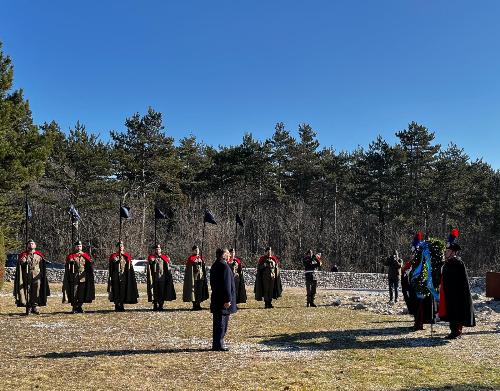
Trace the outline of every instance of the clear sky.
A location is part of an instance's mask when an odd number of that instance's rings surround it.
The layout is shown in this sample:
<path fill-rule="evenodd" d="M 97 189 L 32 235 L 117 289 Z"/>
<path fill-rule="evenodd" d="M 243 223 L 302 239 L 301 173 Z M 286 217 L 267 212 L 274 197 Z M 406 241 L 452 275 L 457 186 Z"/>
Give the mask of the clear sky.
<path fill-rule="evenodd" d="M 307 122 L 317 131 L 321 145 L 349 151 L 360 145 L 365 147 L 380 134 L 393 144 L 396 133 L 414 119 L 436 133 L 438 143 L 456 142 L 473 158 L 482 157 L 495 168 L 500 169 L 500 1 L 381 0 L 373 1 L 296 0 L 144 1 L 113 0 L 57 1 L 0 0 L 0 39 L 4 44 L 3 50 L 14 59 L 15 85 L 24 89 L 37 123 L 54 120 L 66 131 L 78 120 L 107 140 L 109 130 L 124 130 L 124 119 L 136 112 L 145 113 L 149 105 L 163 113 L 167 133 L 178 139 L 191 133 L 211 145 L 238 144 L 247 130 L 260 140 L 271 136 L 276 122 L 282 121 L 294 134 L 300 122 Z"/>

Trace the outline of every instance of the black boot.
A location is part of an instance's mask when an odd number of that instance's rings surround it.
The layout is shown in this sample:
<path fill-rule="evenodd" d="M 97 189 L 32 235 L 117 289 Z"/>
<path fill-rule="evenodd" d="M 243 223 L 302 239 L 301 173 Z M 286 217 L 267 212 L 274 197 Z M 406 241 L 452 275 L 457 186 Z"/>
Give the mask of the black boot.
<path fill-rule="evenodd" d="M 158 304 L 155 302 L 153 302 L 153 311 L 157 311 L 158 309 Z"/>
<path fill-rule="evenodd" d="M 317 305 L 313 302 L 315 301 L 311 301 L 310 304 L 311 307 L 317 307 Z"/>
<path fill-rule="evenodd" d="M 158 305 L 158 311 L 164 311 L 163 304 L 163 302 L 159 302 Z"/>

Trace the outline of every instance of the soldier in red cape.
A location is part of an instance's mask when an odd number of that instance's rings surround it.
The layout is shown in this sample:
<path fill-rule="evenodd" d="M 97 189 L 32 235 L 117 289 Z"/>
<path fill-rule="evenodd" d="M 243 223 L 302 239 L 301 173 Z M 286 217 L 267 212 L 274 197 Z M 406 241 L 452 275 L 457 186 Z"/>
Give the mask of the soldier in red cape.
<path fill-rule="evenodd" d="M 264 300 L 265 304 L 265 308 L 273 308 L 272 300 L 281 297 L 282 291 L 282 286 L 280 272 L 279 261 L 277 257 L 273 255 L 271 247 L 266 247 L 266 254 L 259 258 L 254 291 L 256 300 L 260 301 Z"/>
<path fill-rule="evenodd" d="M 26 307 L 26 316 L 30 313 L 37 315 L 39 314 L 38 306 L 45 306 L 47 302 L 47 298 L 50 294 L 50 290 L 46 273 L 46 263 L 43 255 L 40 251 L 36 250 L 36 243 L 31 238 L 26 243 L 27 249 L 19 254 L 15 274 L 13 294 L 18 307 Z"/>
<path fill-rule="evenodd" d="M 117 242 L 118 251 L 112 254 L 109 259 L 109 267 L 108 286 L 107 290 L 109 295 L 109 300 L 115 304 L 115 311 L 120 312 L 125 311 L 124 304 L 136 304 L 138 301 L 138 292 L 135 274 L 131 260 L 131 256 L 124 250 L 124 245 L 122 241 Z"/>
<path fill-rule="evenodd" d="M 66 257 L 65 268 L 62 291 L 63 295 L 63 304 L 67 300 L 72 306 L 72 313 L 83 313 L 83 303 L 91 303 L 95 298 L 95 288 L 93 267 L 93 263 L 89 254 L 82 251 L 83 246 L 81 241 L 75 242 L 75 252 L 71 253 Z"/>
<path fill-rule="evenodd" d="M 200 303 L 208 299 L 209 297 L 207 277 L 205 261 L 200 254 L 199 246 L 192 246 L 192 254 L 187 258 L 185 270 L 183 289 L 183 302 L 193 302 L 193 311 L 201 310 L 202 308 Z"/>
<path fill-rule="evenodd" d="M 235 282 L 236 296 L 236 303 L 238 304 L 242 303 L 246 303 L 247 299 L 244 276 L 243 274 L 242 267 L 241 259 L 237 258 L 235 253 L 235 249 L 230 249 L 229 251 L 230 255 L 227 262 L 231 270 L 232 270 Z"/>
<path fill-rule="evenodd" d="M 174 287 L 173 279 L 171 269 L 171 262 L 169 256 L 163 253 L 160 244 L 156 244 L 154 253 L 148 256 L 148 262 L 146 268 L 146 278 L 147 286 L 148 302 L 153 302 L 153 311 L 163 311 L 163 306 L 165 301 L 172 301 L 176 299 L 176 293 Z"/>

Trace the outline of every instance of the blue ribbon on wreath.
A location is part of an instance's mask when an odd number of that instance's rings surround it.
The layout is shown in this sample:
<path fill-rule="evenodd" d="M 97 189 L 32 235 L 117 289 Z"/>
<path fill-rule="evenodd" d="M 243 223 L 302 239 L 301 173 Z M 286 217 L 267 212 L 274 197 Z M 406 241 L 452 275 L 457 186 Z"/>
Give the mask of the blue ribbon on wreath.
<path fill-rule="evenodd" d="M 423 241 L 418 244 L 422 251 L 421 261 L 412 274 L 411 280 L 412 286 L 418 281 L 422 274 L 424 266 L 425 265 L 427 272 L 427 278 L 424 285 L 427 289 L 433 296 L 436 301 L 439 301 L 439 292 L 435 288 L 433 284 L 432 275 L 432 268 L 431 255 L 428 242 Z M 427 296 L 417 290 L 415 291 L 417 298 L 422 299 Z"/>

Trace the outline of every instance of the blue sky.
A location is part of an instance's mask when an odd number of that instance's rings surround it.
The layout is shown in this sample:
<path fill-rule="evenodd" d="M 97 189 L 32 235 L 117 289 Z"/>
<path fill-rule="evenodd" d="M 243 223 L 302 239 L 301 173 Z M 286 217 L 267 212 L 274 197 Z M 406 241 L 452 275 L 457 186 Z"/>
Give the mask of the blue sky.
<path fill-rule="evenodd" d="M 0 39 L 4 44 L 3 50 L 13 58 L 15 70 L 15 87 L 23 87 L 37 123 L 54 120 L 66 131 L 79 120 L 106 140 L 109 130 L 124 130 L 124 119 L 136 112 L 145 113 L 149 105 L 163 113 L 167 133 L 178 139 L 191 133 L 211 145 L 238 144 L 245 132 L 252 132 L 257 139 L 271 137 L 276 122 L 281 121 L 295 134 L 299 123 L 307 122 L 317 131 L 321 145 L 349 151 L 360 145 L 365 147 L 380 134 L 390 142 L 395 142 L 395 132 L 416 121 L 435 131 L 438 143 L 456 142 L 473 158 L 482 157 L 495 168 L 500 168 L 499 146 L 500 116 L 500 1 L 403 1 L 294 1 L 288 0 L 228 1 L 54 1 L 0 0 Z"/>

